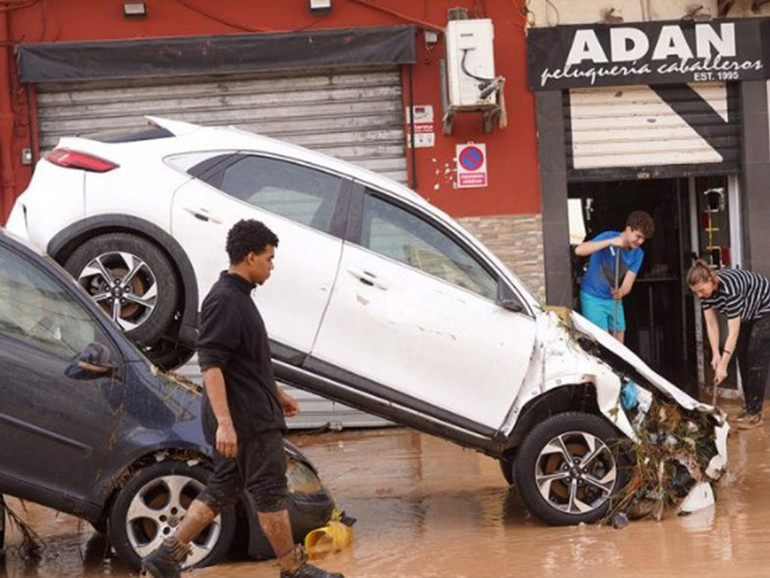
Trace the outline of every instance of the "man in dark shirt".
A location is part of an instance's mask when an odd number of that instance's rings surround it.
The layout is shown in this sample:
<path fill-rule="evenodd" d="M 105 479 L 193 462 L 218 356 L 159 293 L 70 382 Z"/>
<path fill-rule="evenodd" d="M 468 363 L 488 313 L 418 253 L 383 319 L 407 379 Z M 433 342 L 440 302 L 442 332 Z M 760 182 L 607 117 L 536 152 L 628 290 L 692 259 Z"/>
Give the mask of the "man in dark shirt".
<path fill-rule="evenodd" d="M 282 578 L 342 578 L 341 574 L 331 574 L 307 563 L 301 548 L 294 545 L 286 501 L 288 492 L 283 434 L 286 428 L 283 415 L 295 415 L 299 409 L 296 400 L 276 387 L 265 325 L 251 296 L 252 291 L 267 280 L 271 273 L 278 237 L 260 221 L 241 220 L 228 232 L 227 245 L 230 267 L 213 286 L 202 305 L 197 350 L 204 380 L 203 427 L 205 438 L 214 448 L 213 466 L 214 472 L 207 486 L 192 504 L 174 536 L 166 539 L 161 547 L 143 560 L 143 569 L 156 578 L 178 577 L 180 567 L 190 551 L 190 543 L 222 510 L 236 502 L 244 486 L 256 503 L 260 524 L 278 559 Z"/>

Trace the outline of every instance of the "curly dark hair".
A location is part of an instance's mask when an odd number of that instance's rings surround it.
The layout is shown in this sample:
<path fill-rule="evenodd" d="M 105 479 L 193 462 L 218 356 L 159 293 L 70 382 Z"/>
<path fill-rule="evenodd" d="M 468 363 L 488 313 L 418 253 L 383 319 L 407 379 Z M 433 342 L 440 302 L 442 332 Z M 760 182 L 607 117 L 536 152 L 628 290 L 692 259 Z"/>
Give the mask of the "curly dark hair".
<path fill-rule="evenodd" d="M 646 239 L 650 239 L 654 235 L 655 229 L 655 225 L 651 216 L 646 211 L 634 211 L 628 216 L 626 224 L 631 230 L 639 231 Z"/>
<path fill-rule="evenodd" d="M 265 251 L 268 246 L 277 247 L 279 242 L 278 237 L 262 222 L 252 219 L 238 221 L 228 232 L 226 244 L 226 250 L 230 260 L 230 264 L 234 265 L 239 263 L 251 252 L 259 254 Z"/>

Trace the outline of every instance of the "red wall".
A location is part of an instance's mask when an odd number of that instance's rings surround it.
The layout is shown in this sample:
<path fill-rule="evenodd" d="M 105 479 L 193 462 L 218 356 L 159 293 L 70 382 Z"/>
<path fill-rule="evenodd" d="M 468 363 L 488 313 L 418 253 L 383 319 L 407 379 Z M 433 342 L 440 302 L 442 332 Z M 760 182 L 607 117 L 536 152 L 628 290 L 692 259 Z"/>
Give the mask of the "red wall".
<path fill-rule="evenodd" d="M 146 0 L 148 16 L 140 21 L 122 17 L 122 2 L 118 0 L 49 0 L 10 13 L 10 36 L 14 42 L 47 42 L 125 39 L 144 37 L 289 31 L 311 28 L 335 28 L 394 25 L 411 22 L 446 26 L 448 8 L 466 6 L 471 17 L 490 17 L 494 22 L 496 72 L 505 76 L 505 100 L 507 104 L 508 127 L 485 135 L 479 112 L 457 115 L 452 136 L 442 135 L 439 61 L 444 55 L 443 37 L 434 47 L 426 47 L 422 33 L 417 36 L 417 62 L 413 69 L 414 105 L 433 105 L 436 146 L 416 149 L 416 176 L 418 193 L 456 217 L 540 212 L 533 94 L 526 88 L 524 19 L 519 9 L 522 3 L 511 0 L 334 0 L 332 12 L 321 15 L 309 13 L 308 0 L 245 1 L 241 0 Z M 490 184 L 487 188 L 455 189 L 455 145 L 469 141 L 486 143 Z M 14 188 L 17 195 L 27 186 L 32 170 L 20 164 L 21 148 L 29 145 L 28 114 L 24 101 L 24 91 L 13 78 L 9 89 L 16 101 L 14 109 Z M 404 75 L 405 100 L 409 96 Z M 5 217 L 9 207 L 2 207 Z M 406 153 L 411 166 L 410 150 Z"/>

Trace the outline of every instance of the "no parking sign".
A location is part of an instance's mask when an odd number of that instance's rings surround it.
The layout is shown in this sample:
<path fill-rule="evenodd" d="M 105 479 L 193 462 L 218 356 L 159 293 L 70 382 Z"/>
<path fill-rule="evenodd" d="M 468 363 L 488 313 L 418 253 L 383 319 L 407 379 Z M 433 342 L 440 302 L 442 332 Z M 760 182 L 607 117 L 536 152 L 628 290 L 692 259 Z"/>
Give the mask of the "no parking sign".
<path fill-rule="evenodd" d="M 486 148 L 484 144 L 480 144 L 468 143 L 469 144 L 457 145 L 456 150 L 457 176 L 457 187 L 461 188 L 488 187 L 487 169 Z"/>

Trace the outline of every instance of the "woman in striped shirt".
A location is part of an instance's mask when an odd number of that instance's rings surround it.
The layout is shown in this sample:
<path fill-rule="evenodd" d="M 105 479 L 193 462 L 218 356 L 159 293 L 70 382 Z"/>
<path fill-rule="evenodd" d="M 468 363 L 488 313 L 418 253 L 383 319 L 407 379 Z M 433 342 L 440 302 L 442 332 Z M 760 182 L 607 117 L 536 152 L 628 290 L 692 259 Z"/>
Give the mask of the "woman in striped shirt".
<path fill-rule="evenodd" d="M 712 354 L 711 364 L 715 374 L 714 381 L 715 387 L 726 378 L 729 361 L 735 354 L 739 363 L 739 369 L 744 392 L 744 408 L 734 421 L 739 428 L 747 429 L 762 423 L 762 406 L 770 362 L 770 280 L 756 273 L 741 269 L 729 269 L 713 270 L 704 260 L 697 260 L 688 273 L 688 283 L 692 292 L 700 298 Z M 720 331 L 715 309 L 727 317 L 728 334 L 721 355 L 719 350 L 720 340 Z"/>

